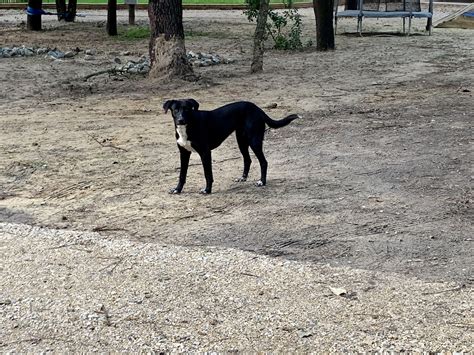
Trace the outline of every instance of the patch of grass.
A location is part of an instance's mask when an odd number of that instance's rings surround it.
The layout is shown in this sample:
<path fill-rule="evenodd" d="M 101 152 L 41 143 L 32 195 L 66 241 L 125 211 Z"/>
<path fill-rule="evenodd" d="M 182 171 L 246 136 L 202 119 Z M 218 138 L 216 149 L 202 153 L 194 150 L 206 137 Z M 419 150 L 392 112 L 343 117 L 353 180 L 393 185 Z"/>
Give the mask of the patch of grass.
<path fill-rule="evenodd" d="M 119 39 L 130 40 L 136 40 L 145 39 L 150 37 L 150 28 L 147 26 L 137 26 L 135 27 L 131 27 L 127 28 L 122 32 L 120 32 L 118 37 Z"/>
<path fill-rule="evenodd" d="M 221 38 L 232 38 L 232 35 L 226 32 L 219 32 L 203 31 L 197 30 L 187 29 L 184 31 L 186 39 L 187 38 L 192 37 L 200 37 Z"/>

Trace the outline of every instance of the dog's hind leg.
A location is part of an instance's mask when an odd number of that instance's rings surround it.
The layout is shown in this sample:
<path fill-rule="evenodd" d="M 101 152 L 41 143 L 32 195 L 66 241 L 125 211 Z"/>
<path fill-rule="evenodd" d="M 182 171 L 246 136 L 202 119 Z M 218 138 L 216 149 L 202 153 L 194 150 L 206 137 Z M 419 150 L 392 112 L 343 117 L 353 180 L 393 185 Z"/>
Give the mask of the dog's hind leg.
<path fill-rule="evenodd" d="M 254 140 L 250 145 L 251 148 L 259 161 L 261 169 L 261 177 L 259 181 L 257 181 L 256 186 L 265 186 L 266 184 L 266 179 L 268 164 L 263 152 L 263 139 L 261 140 Z"/>
<path fill-rule="evenodd" d="M 251 164 L 251 160 L 250 155 L 248 150 L 249 148 L 249 144 L 246 138 L 241 134 L 236 133 L 237 140 L 240 151 L 243 157 L 244 165 L 243 173 L 241 177 L 234 180 L 238 182 L 242 182 L 246 181 L 248 176 Z"/>

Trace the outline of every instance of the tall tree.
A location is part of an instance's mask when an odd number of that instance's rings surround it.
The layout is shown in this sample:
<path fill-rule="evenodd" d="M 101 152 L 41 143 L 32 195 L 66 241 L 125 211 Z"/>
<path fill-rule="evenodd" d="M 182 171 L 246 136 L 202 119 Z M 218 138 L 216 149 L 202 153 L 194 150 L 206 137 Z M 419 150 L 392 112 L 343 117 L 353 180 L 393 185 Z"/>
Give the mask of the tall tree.
<path fill-rule="evenodd" d="M 255 31 L 254 38 L 253 58 L 251 66 L 251 73 L 254 73 L 263 71 L 264 42 L 265 41 L 266 25 L 268 16 L 269 6 L 269 0 L 260 0 L 257 19 L 257 23 Z"/>
<path fill-rule="evenodd" d="M 333 23 L 333 16 L 334 0 L 313 0 L 313 5 L 316 21 L 316 29 L 317 49 L 322 51 L 331 50 L 335 49 L 335 43 Z"/>
<path fill-rule="evenodd" d="M 149 46 L 149 51 L 151 64 L 150 77 L 156 77 L 172 76 L 187 77 L 193 75 L 192 68 L 187 59 L 186 55 L 182 17 L 182 5 L 181 0 L 149 0 L 148 13 L 150 22 L 151 34 Z"/>

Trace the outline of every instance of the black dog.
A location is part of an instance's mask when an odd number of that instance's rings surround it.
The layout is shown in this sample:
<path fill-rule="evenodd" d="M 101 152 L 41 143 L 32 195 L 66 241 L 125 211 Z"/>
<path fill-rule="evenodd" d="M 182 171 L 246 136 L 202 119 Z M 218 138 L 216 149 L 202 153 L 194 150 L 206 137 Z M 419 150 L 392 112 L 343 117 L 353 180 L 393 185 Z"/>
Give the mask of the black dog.
<path fill-rule="evenodd" d="M 166 113 L 171 110 L 175 125 L 177 142 L 180 153 L 181 167 L 178 185 L 169 193 L 177 194 L 181 192 L 185 183 L 191 152 L 196 152 L 201 156 L 206 182 L 206 187 L 200 191 L 204 194 L 211 194 L 213 179 L 212 168 L 211 151 L 219 146 L 231 133 L 235 131 L 239 148 L 243 156 L 244 164 L 243 176 L 236 181 L 246 181 L 250 169 L 251 161 L 248 148 L 252 149 L 259 161 L 261 168 L 261 178 L 255 185 L 262 186 L 266 185 L 267 162 L 263 153 L 263 142 L 266 123 L 270 128 L 281 128 L 300 116 L 295 114 L 288 116 L 282 120 L 276 121 L 267 116 L 264 111 L 254 104 L 249 102 L 237 102 L 229 104 L 211 111 L 198 111 L 199 103 L 193 99 L 185 100 L 170 100 L 165 102 L 163 107 Z"/>

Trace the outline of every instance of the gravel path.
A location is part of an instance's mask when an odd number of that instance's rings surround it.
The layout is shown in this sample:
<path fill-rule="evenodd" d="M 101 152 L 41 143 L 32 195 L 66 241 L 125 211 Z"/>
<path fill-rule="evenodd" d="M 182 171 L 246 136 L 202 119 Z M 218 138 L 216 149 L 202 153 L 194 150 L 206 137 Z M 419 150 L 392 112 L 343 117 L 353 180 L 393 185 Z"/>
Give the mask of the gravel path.
<path fill-rule="evenodd" d="M 151 351 L 315 351 L 409 350 L 414 351 L 473 351 L 472 289 L 451 283 L 430 283 L 401 276 L 281 260 L 230 249 L 206 247 L 180 247 L 119 240 L 93 233 L 54 230 L 17 224 L 0 224 L 0 351 Z"/>

